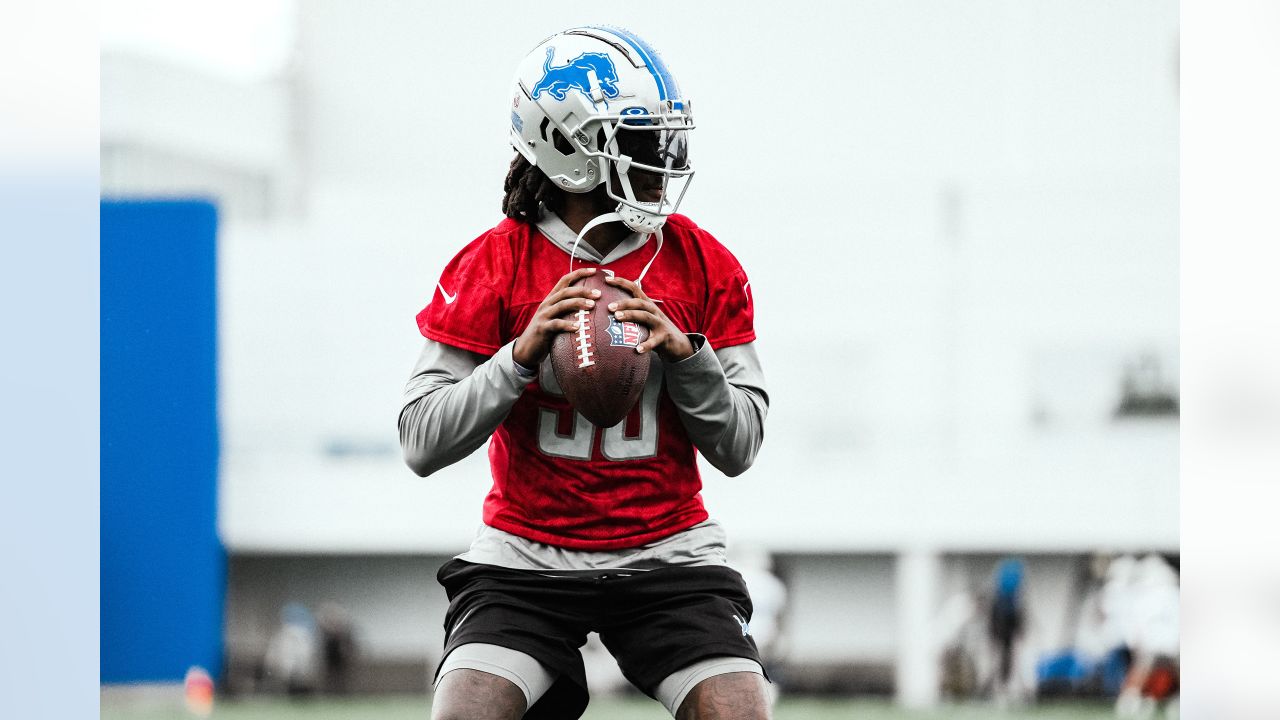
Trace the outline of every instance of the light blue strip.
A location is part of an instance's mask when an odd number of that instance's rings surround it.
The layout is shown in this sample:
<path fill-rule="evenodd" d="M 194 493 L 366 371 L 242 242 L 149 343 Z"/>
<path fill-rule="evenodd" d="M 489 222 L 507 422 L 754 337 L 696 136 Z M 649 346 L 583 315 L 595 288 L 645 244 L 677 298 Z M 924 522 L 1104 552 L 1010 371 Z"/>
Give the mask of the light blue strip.
<path fill-rule="evenodd" d="M 666 100 L 670 97 L 680 95 L 676 81 L 655 50 L 642 39 L 623 29 L 609 26 L 589 26 L 590 28 L 611 33 L 628 43 L 641 57 L 644 61 L 648 70 L 655 79 L 659 93 L 659 99 Z"/>

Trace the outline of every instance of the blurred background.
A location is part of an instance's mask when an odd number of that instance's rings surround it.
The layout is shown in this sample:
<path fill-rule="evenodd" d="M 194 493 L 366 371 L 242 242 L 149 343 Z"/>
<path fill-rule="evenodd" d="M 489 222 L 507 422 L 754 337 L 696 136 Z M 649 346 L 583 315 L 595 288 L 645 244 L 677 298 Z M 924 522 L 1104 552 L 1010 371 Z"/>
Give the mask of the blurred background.
<path fill-rule="evenodd" d="M 413 321 L 450 256 L 497 221 L 509 149 L 505 107 L 514 66 L 541 38 L 573 25 L 603 22 L 630 27 L 661 51 L 698 111 L 691 151 L 697 174 L 681 209 L 732 249 L 751 276 L 759 341 L 772 399 L 766 442 L 753 470 L 732 480 L 703 465 L 706 504 L 730 532 L 730 554 L 752 585 L 782 717 L 918 712 L 973 701 L 1034 713 L 1036 701 L 1086 715 L 1166 713 L 1177 679 L 1179 538 L 1178 531 L 1178 6 L 1175 1 L 742 3 L 578 9 L 509 3 L 226 2 L 210 7 L 114 0 L 102 3 L 101 116 L 103 404 L 101 652 L 104 718 L 163 712 L 184 680 L 191 711 L 205 712 L 214 687 L 220 713 L 263 712 L 262 697 L 296 697 L 322 715 L 328 695 L 365 698 L 368 717 L 426 716 L 428 684 L 443 642 L 444 596 L 434 570 L 471 542 L 489 480 L 482 453 L 422 480 L 402 464 L 395 429 L 402 387 L 422 341 Z M 608 659 L 588 645 L 594 692 L 632 702 Z M 634 711 L 664 716 L 651 702 Z"/>

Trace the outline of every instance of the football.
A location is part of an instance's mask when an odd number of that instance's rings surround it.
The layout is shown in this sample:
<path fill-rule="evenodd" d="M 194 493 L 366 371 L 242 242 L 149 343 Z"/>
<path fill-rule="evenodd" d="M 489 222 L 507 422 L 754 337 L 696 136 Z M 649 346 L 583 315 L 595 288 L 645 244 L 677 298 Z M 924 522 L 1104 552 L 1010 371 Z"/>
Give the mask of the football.
<path fill-rule="evenodd" d="M 598 427 L 611 427 L 622 421 L 634 406 L 647 380 L 651 359 L 651 353 L 636 353 L 636 347 L 648 337 L 648 329 L 638 323 L 618 321 L 608 309 L 610 303 L 632 298 L 631 294 L 623 289 L 606 283 L 607 270 L 583 278 L 573 284 L 599 290 L 601 294 L 592 310 L 580 309 L 565 317 L 578 322 L 578 331 L 560 333 L 554 340 L 551 355 L 552 368 L 557 381 L 566 398 L 574 409 Z"/>

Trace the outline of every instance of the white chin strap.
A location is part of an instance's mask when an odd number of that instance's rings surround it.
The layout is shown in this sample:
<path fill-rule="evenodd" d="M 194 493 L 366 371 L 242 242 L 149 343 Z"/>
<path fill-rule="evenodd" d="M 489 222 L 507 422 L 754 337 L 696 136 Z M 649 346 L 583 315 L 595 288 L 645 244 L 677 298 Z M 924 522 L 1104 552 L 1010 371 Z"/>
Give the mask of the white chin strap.
<path fill-rule="evenodd" d="M 570 266 L 571 272 L 576 258 L 576 250 L 586 233 L 598 226 L 609 222 L 620 221 L 633 231 L 643 234 L 652 234 L 656 236 L 657 244 L 654 254 L 638 276 L 635 281 L 637 285 L 641 285 L 643 279 L 652 265 L 663 245 L 663 236 L 661 228 L 667 218 L 641 211 L 619 204 L 618 210 L 598 216 L 587 223 L 578 234 L 571 249 Z M 649 218 L 643 227 L 638 227 L 627 218 L 629 213 Z"/>

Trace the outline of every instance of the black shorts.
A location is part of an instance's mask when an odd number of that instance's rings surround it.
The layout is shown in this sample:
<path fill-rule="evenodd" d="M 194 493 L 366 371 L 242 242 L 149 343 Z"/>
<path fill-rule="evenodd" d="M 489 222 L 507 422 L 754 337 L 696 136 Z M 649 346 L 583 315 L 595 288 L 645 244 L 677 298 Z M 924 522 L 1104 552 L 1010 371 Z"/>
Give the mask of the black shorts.
<path fill-rule="evenodd" d="M 469 643 L 495 644 L 528 654 L 559 676 L 551 688 L 528 711 L 524 718 L 578 718 L 589 700 L 581 651 L 589 632 L 596 631 L 628 680 L 651 698 L 666 676 L 700 660 L 717 656 L 745 657 L 760 663 L 759 653 L 747 629 L 753 607 L 741 575 L 725 566 L 677 567 L 638 572 L 602 571 L 593 573 L 515 570 L 453 559 L 441 567 L 436 576 L 451 601 L 445 619 L 444 658 L 457 647 Z"/>

